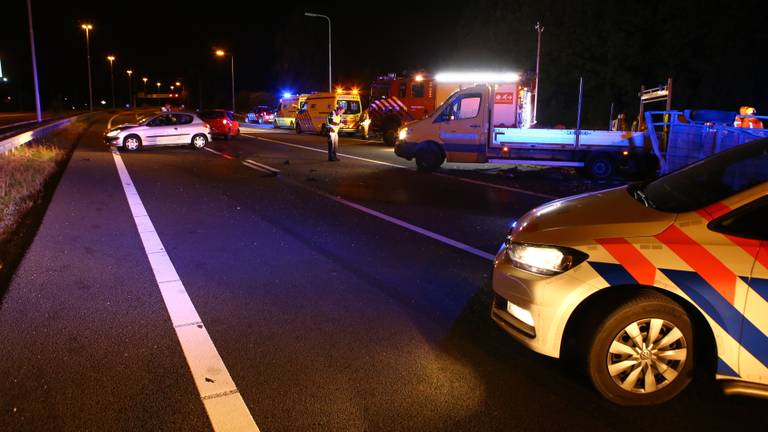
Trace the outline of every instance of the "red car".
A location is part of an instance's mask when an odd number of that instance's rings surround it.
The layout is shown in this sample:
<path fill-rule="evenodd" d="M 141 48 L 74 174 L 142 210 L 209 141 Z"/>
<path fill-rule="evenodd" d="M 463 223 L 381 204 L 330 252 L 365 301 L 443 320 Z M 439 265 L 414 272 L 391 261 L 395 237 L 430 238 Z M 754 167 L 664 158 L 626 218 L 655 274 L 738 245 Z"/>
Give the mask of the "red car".
<path fill-rule="evenodd" d="M 239 135 L 240 132 L 239 123 L 235 118 L 234 113 L 230 111 L 222 110 L 204 110 L 199 113 L 200 118 L 204 120 L 211 128 L 211 135 L 215 137 L 222 137 L 228 140 Z"/>
<path fill-rule="evenodd" d="M 275 114 L 274 110 L 266 106 L 258 106 L 251 110 L 246 114 L 246 122 L 249 123 L 268 124 L 272 124 L 274 120 Z"/>

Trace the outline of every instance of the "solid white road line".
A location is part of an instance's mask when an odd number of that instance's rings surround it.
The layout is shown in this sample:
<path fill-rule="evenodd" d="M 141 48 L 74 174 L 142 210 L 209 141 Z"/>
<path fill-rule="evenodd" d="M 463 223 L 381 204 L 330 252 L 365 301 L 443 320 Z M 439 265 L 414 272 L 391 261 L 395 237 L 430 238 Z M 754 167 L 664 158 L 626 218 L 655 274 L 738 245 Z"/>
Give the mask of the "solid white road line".
<path fill-rule="evenodd" d="M 300 145 L 261 137 L 257 137 L 245 135 L 253 138 L 275 143 L 293 147 L 322 153 L 326 154 L 328 152 L 325 150 L 319 149 L 307 146 Z M 385 162 L 351 155 L 343 153 L 336 153 L 340 156 L 348 158 L 355 159 L 371 163 L 394 167 L 399 168 L 407 168 L 406 166 Z"/>
<path fill-rule="evenodd" d="M 463 177 L 440 173 L 431 173 L 434 175 L 445 177 L 468 183 L 476 184 L 523 194 L 549 199 L 558 199 L 558 196 L 535 192 L 517 188 L 471 179 Z M 294 147 L 322 153 L 327 153 L 327 151 L 311 147 L 256 136 L 246 135 L 248 137 Z M 406 169 L 411 169 L 406 166 L 375 160 L 359 157 L 341 153 L 338 153 L 338 155 L 367 162 L 389 166 Z"/>
<path fill-rule="evenodd" d="M 112 153 L 125 194 L 148 259 L 189 367 L 213 428 L 215 432 L 259 431 L 250 413 L 184 287 L 150 219 L 118 151 L 113 148 Z"/>
<path fill-rule="evenodd" d="M 495 259 L 494 255 L 460 242 L 441 235 L 394 217 L 385 214 L 378 211 L 347 200 L 308 186 L 296 181 L 289 179 L 283 179 L 287 182 L 301 188 L 325 197 L 344 205 L 407 229 L 475 255 L 490 261 Z M 275 169 L 262 164 L 257 164 L 267 168 Z M 249 160 L 245 162 L 255 163 Z"/>
<path fill-rule="evenodd" d="M 298 183 L 294 183 L 304 188 L 331 199 L 344 205 L 350 207 L 412 231 L 423 235 L 446 244 L 491 261 L 495 259 L 494 255 L 460 242 L 441 235 L 409 223 L 402 220 L 385 214 L 369 208 L 344 199 Z"/>

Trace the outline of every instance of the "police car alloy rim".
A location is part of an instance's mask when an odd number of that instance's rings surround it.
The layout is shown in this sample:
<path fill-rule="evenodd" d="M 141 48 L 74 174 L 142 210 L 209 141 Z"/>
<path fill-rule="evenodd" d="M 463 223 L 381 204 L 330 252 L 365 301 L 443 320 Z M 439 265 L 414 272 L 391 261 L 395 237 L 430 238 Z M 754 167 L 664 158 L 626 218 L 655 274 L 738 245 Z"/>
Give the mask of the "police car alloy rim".
<path fill-rule="evenodd" d="M 624 328 L 614 339 L 608 350 L 607 363 L 608 371 L 616 384 L 625 390 L 634 393 L 651 393 L 666 386 L 676 379 L 685 365 L 688 354 L 687 344 L 683 333 L 673 324 L 665 320 L 657 318 L 649 318 L 635 321 Z"/>

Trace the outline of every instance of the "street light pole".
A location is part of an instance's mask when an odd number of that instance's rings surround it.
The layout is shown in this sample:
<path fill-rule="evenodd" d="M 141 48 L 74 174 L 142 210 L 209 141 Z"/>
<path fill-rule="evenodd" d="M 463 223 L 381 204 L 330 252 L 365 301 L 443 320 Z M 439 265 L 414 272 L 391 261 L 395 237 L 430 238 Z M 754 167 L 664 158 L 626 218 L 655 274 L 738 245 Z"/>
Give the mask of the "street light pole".
<path fill-rule="evenodd" d="M 534 29 L 537 31 L 537 48 L 536 65 L 535 88 L 534 96 L 533 119 L 534 126 L 537 122 L 537 110 L 539 87 L 539 79 L 540 63 L 541 41 L 541 36 L 544 28 L 538 21 Z"/>
<path fill-rule="evenodd" d="M 91 72 L 90 47 L 89 36 L 89 31 L 94 27 L 90 24 L 82 24 L 81 28 L 85 30 L 86 34 L 87 61 L 88 73 L 89 102 L 89 109 L 92 113 L 93 109 L 92 81 Z"/>
<path fill-rule="evenodd" d="M 128 103 L 130 107 L 135 108 L 134 106 L 132 94 L 132 75 L 133 71 L 129 69 L 130 70 L 126 70 L 126 72 L 128 76 Z"/>
<path fill-rule="evenodd" d="M 115 57 L 111 55 L 107 57 L 108 62 L 109 60 L 110 68 L 111 88 L 112 100 L 112 106 L 114 110 L 116 107 L 115 99 L 114 80 L 113 61 L 114 63 Z"/>
<path fill-rule="evenodd" d="M 40 99 L 37 68 L 34 36 L 32 15 L 31 0 L 27 0 L 27 4 L 29 25 L 30 40 L 33 71 L 33 75 L 35 95 L 37 122 L 41 122 L 42 120 L 41 106 Z"/>
<path fill-rule="evenodd" d="M 147 77 L 143 77 L 142 79 L 143 83 L 143 90 L 146 98 L 147 87 L 146 89 L 146 87 L 148 79 Z"/>
<path fill-rule="evenodd" d="M 331 43 L 331 20 L 328 16 L 309 12 L 304 13 L 305 16 L 314 17 L 325 18 L 328 22 L 328 55 L 329 59 L 328 61 L 329 77 L 328 75 L 329 82 L 328 91 L 332 93 L 332 66 Z"/>
<path fill-rule="evenodd" d="M 236 111 L 235 102 L 235 92 L 234 69 L 234 57 L 233 53 L 229 53 L 231 58 L 231 84 L 232 106 L 232 111 L 234 112 Z M 222 50 L 216 50 L 215 52 L 216 56 L 222 57 L 222 56 L 226 55 L 226 52 Z"/>

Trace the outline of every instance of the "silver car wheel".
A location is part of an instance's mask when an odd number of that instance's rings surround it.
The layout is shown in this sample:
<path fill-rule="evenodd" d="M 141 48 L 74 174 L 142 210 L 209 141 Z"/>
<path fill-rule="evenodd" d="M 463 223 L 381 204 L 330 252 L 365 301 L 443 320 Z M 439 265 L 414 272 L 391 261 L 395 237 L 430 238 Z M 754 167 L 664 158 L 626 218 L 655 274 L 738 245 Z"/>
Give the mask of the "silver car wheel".
<path fill-rule="evenodd" d="M 607 358 L 607 365 L 608 371 L 615 383 L 627 391 L 635 393 L 649 393 L 654 392 L 666 386 L 676 379 L 685 365 L 688 354 L 688 347 L 683 333 L 673 324 L 665 320 L 657 318 L 649 318 L 635 321 L 624 328 L 615 338 L 610 346 Z"/>
<path fill-rule="evenodd" d="M 135 137 L 127 137 L 124 142 L 124 146 L 127 150 L 132 151 L 134 151 L 138 149 L 140 145 L 139 139 Z"/>
<path fill-rule="evenodd" d="M 193 138 L 193 146 L 196 148 L 200 149 L 206 146 L 206 138 L 200 135 L 198 135 Z"/>

